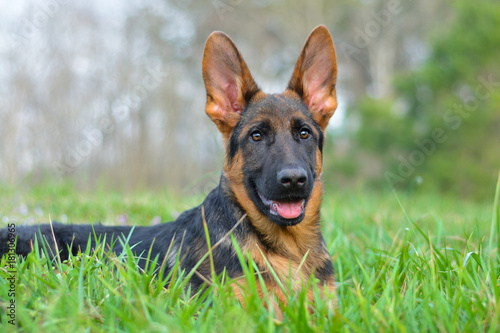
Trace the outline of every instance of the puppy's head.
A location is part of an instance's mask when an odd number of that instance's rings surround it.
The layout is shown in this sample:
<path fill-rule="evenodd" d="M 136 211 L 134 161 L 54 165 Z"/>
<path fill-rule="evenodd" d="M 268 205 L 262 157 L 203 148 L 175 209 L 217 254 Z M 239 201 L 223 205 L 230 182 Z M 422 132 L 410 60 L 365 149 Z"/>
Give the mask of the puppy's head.
<path fill-rule="evenodd" d="M 320 177 L 322 168 L 322 151 L 325 129 L 337 106 L 335 87 L 337 70 L 335 51 L 331 37 L 325 26 L 319 26 L 311 32 L 300 54 L 287 89 L 281 94 L 266 94 L 259 89 L 238 50 L 230 38 L 222 32 L 212 32 L 206 43 L 203 59 L 203 76 L 207 92 L 206 112 L 222 133 L 226 148 L 226 160 L 224 171 L 232 192 L 243 209 L 255 220 L 269 220 L 280 226 L 294 226 L 310 215 L 317 214 L 321 195 Z"/>

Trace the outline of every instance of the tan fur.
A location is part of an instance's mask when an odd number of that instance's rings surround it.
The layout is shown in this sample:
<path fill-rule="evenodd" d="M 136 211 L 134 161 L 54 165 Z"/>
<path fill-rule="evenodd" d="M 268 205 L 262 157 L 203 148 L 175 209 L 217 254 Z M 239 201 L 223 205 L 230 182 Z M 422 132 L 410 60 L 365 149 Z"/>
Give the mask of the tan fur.
<path fill-rule="evenodd" d="M 258 209 L 249 196 L 244 181 L 243 167 L 245 162 L 240 150 L 230 160 L 226 158 L 224 173 L 231 194 L 245 212 L 248 220 L 263 238 L 250 233 L 241 245 L 241 249 L 250 255 L 258 267 L 261 273 L 266 274 L 266 290 L 272 292 L 282 303 L 286 303 L 287 296 L 270 273 L 270 266 L 284 286 L 291 282 L 292 292 L 301 289 L 315 270 L 330 262 L 330 255 L 323 243 L 320 231 L 319 218 L 323 189 L 321 180 L 322 168 L 322 153 L 317 148 L 315 169 L 317 176 L 310 197 L 305 208 L 305 216 L 301 222 L 295 226 L 283 227 L 271 221 Z M 216 125 L 223 136 L 227 155 L 229 139 L 234 128 L 241 119 L 241 113 L 249 102 L 257 101 L 268 96 L 259 90 L 240 54 L 228 36 L 219 32 L 214 32 L 207 41 L 203 59 L 203 76 L 207 91 L 206 112 Z M 318 26 L 310 34 L 300 54 L 287 89 L 284 93 L 272 95 L 281 103 L 290 104 L 290 98 L 303 102 L 309 109 L 313 118 L 323 132 L 337 106 L 335 86 L 337 72 L 335 52 L 332 39 L 326 27 Z M 288 133 L 290 126 L 289 119 L 271 118 L 272 123 L 278 133 Z M 232 286 L 236 296 L 244 303 L 245 282 L 240 279 Z M 335 293 L 335 284 L 333 278 L 320 286 L 322 294 Z M 252 120 L 256 121 L 270 119 L 266 109 Z M 266 292 L 258 285 L 259 296 L 264 299 Z M 308 301 L 314 302 L 313 291 L 308 290 Z M 247 135 L 248 129 L 243 129 L 241 135 Z M 283 151 L 283 154 L 293 154 L 293 151 Z M 298 113 L 296 117 L 304 117 Z M 276 309 L 276 304 L 270 304 Z"/>
<path fill-rule="evenodd" d="M 336 85 L 337 70 L 335 48 L 331 37 L 325 26 L 318 26 L 309 35 L 304 45 L 293 72 L 288 88 L 299 93 L 310 110 L 313 117 L 324 131 L 329 120 L 337 108 Z"/>
<path fill-rule="evenodd" d="M 286 290 L 284 290 L 279 286 L 275 280 L 269 280 L 265 282 L 265 291 L 259 280 L 257 280 L 257 291 L 258 297 L 264 301 L 264 306 L 268 309 L 272 308 L 273 309 L 278 320 L 283 320 L 284 315 L 279 305 L 272 297 L 272 296 L 276 297 L 279 303 L 286 305 L 288 304 Z M 322 299 L 329 299 L 331 302 L 328 302 L 330 310 L 334 313 L 338 312 L 338 304 L 336 298 L 336 293 L 335 282 L 333 280 L 326 283 L 318 285 L 319 293 L 319 297 Z M 240 301 L 244 308 L 246 306 L 245 295 L 248 291 L 248 285 L 243 277 L 234 281 L 231 286 L 236 298 Z M 314 289 L 309 288 L 307 292 L 307 299 L 309 311 L 312 313 L 314 309 L 312 305 L 315 303 Z M 303 284 L 298 284 L 294 290 L 305 287 L 303 283 L 307 282 L 302 280 Z M 283 283 L 286 288 L 287 284 Z"/>
<path fill-rule="evenodd" d="M 257 292 L 260 299 L 264 300 L 264 306 L 268 309 L 272 308 L 276 315 L 276 319 L 281 321 L 284 317 L 283 312 L 278 304 L 274 300 L 273 298 L 269 298 L 267 294 L 272 294 L 276 296 L 281 303 L 286 304 L 286 296 L 282 290 L 278 288 L 273 282 L 267 283 L 265 287 L 267 289 L 264 291 L 261 284 L 257 281 Z M 248 286 L 245 280 L 242 278 L 235 281 L 231 286 L 236 298 L 238 299 L 244 308 L 246 307 L 245 296 Z M 275 288 L 269 288 L 272 284 Z"/>
<path fill-rule="evenodd" d="M 221 32 L 213 32 L 209 37 L 205 47 L 202 64 L 202 72 L 207 92 L 206 113 L 217 126 L 225 141 L 227 141 L 233 129 L 241 118 L 241 113 L 247 105 L 246 97 L 256 94 L 260 90 L 254 81 L 247 66 L 233 42 L 227 35 Z M 227 98 L 227 88 L 229 83 L 233 84 L 235 88 L 235 100 L 231 100 Z"/>
<path fill-rule="evenodd" d="M 328 253 L 317 247 L 321 240 L 319 225 L 319 212 L 322 195 L 322 184 L 320 180 L 316 180 L 311 196 L 305 210 L 305 216 L 303 221 L 297 225 L 288 227 L 279 226 L 271 221 L 264 215 L 260 211 L 249 197 L 245 187 L 242 169 L 243 161 L 241 153 L 237 153 L 232 164 L 225 163 L 224 173 L 229 182 L 230 187 L 237 201 L 246 213 L 249 221 L 265 238 L 265 242 L 271 245 L 273 249 L 269 250 L 255 237 L 248 237 L 241 249 L 248 252 L 261 269 L 267 270 L 268 266 L 263 256 L 265 257 L 271 266 L 283 281 L 288 281 L 288 279 L 297 280 L 297 275 L 308 278 L 316 267 L 321 267 L 328 258 Z M 299 273 L 298 269 L 299 265 L 306 254 L 308 255 Z"/>

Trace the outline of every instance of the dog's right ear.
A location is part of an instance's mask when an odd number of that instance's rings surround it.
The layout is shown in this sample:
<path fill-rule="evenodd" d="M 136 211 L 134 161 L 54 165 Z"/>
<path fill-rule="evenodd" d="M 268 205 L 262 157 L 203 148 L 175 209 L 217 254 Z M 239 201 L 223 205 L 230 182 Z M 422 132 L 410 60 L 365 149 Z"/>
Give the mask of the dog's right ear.
<path fill-rule="evenodd" d="M 236 47 L 230 38 L 222 32 L 213 32 L 209 37 L 206 43 L 203 58 L 202 71 L 207 94 L 206 111 L 208 115 L 217 126 L 219 130 L 223 135 L 224 139 L 228 139 L 233 129 L 241 118 L 241 115 L 251 98 L 260 90 L 254 81 L 244 61 Z"/>

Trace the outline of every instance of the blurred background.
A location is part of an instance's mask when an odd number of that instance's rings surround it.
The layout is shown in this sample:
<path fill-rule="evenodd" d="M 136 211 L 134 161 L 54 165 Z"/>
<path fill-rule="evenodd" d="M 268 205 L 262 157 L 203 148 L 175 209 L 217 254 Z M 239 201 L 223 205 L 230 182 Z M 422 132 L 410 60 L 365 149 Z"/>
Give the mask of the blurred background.
<path fill-rule="evenodd" d="M 404 191 L 437 191 L 477 200 L 492 199 L 500 164 L 500 2 L 495 0 L 458 1 L 348 0 L 328 1 L 262 0 L 166 1 L 152 0 L 130 1 L 99 1 L 36 0 L 32 1 L 0 2 L 0 184 L 29 186 L 46 182 L 72 182 L 83 190 L 102 186 L 118 190 L 167 189 L 184 194 L 205 193 L 218 183 L 224 155 L 220 135 L 204 112 L 205 94 L 201 73 L 201 60 L 205 40 L 213 30 L 223 30 L 235 41 L 258 84 L 265 92 L 281 92 L 285 87 L 306 37 L 317 24 L 325 24 L 332 34 L 337 51 L 339 107 L 329 126 L 325 151 L 324 181 L 330 190 L 367 188 L 379 191 L 395 187 Z"/>

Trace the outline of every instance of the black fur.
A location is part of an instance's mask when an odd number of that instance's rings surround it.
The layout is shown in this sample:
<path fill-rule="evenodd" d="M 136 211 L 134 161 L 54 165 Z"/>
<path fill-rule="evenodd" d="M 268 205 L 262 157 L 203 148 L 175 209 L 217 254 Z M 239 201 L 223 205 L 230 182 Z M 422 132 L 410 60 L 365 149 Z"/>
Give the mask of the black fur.
<path fill-rule="evenodd" d="M 176 221 L 152 226 L 127 226 L 77 225 L 57 223 L 30 226 L 17 226 L 15 233 L 17 240 L 16 254 L 24 257 L 32 251 L 35 235 L 39 241 L 42 236 L 49 247 L 49 254 L 53 258 L 59 249 L 60 260 L 66 260 L 70 252 L 74 255 L 85 250 L 90 237 L 92 248 L 96 245 L 96 237 L 107 242 L 115 253 L 120 253 L 123 249 L 122 244 L 128 238 L 134 253 L 142 258 L 139 263 L 143 269 L 146 265 L 146 258 L 151 249 L 151 260 L 159 255 L 158 268 L 165 259 L 166 274 L 171 269 L 178 255 L 181 259 L 181 268 L 189 271 L 197 264 L 208 249 L 203 222 L 203 218 L 207 223 L 211 246 L 218 242 L 231 231 L 239 245 L 252 233 L 266 245 L 263 236 L 258 234 L 248 219 L 244 219 L 234 228 L 245 213 L 227 186 L 227 179 L 222 176 L 220 185 L 209 194 L 201 205 L 182 213 Z M 291 110 L 286 109 L 281 103 L 274 98 L 257 104 L 245 111 L 245 116 L 231 135 L 235 151 L 242 150 L 246 162 L 243 168 L 247 190 L 253 201 L 267 214 L 267 208 L 263 206 L 255 191 L 258 187 L 265 195 L 273 199 L 308 199 L 316 175 L 314 172 L 316 148 L 322 136 L 311 135 L 307 140 L 297 139 L 297 132 L 302 128 L 315 126 L 313 121 L 298 120 L 286 131 L 278 131 L 272 122 L 259 122 L 249 130 L 262 130 L 264 138 L 262 142 L 251 142 L 250 133 L 244 133 L 243 138 L 237 138 L 242 134 L 241 130 L 257 116 L 268 113 L 272 116 L 290 117 Z M 229 277 L 237 277 L 243 274 L 230 237 L 226 237 L 224 241 L 214 249 L 213 254 L 216 273 L 221 274 L 225 268 Z M 276 170 L 289 163 L 301 165 L 308 170 L 310 179 L 305 187 L 293 192 L 287 192 L 276 183 Z M 0 257 L 8 252 L 8 229 L 1 229 L 0 234 Z M 292 225 L 299 223 L 304 214 L 292 221 L 268 214 L 276 223 Z M 196 270 L 208 279 L 211 275 L 207 258 Z M 199 288 L 204 280 L 195 274 L 190 281 L 194 289 Z M 321 269 L 326 275 L 334 272 L 327 267 Z M 293 149 L 293 154 L 282 154 L 285 149 Z M 331 262 L 326 264 L 331 268 Z"/>
<path fill-rule="evenodd" d="M 271 214 L 261 199 L 259 193 L 267 199 L 285 201 L 305 200 L 306 205 L 317 176 L 315 172 L 316 162 L 316 152 L 319 143 L 322 138 L 322 132 L 316 129 L 316 125 L 305 105 L 293 99 L 280 96 L 269 95 L 255 103 L 251 103 L 244 113 L 230 139 L 235 151 L 237 146 L 241 150 L 245 164 L 243 168 L 246 187 L 249 196 L 258 208 L 272 221 L 282 226 L 292 226 L 301 222 L 304 217 L 304 213 L 294 219 L 286 219 L 278 215 Z M 306 174 L 307 181 L 299 188 L 293 189 L 284 187 L 277 178 L 278 172 L 287 168 L 293 168 L 303 170 Z M 261 134 L 261 141 L 255 142 L 250 136 L 257 131 Z M 310 134 L 307 139 L 301 139 L 299 135 L 305 128 Z"/>
<path fill-rule="evenodd" d="M 260 218 L 250 221 L 244 208 L 251 201 L 269 226 L 278 228 L 277 236 L 290 232 L 290 228 L 302 222 L 306 215 L 305 211 L 318 177 L 316 159 L 318 150 L 322 152 L 324 139 L 322 130 L 303 101 L 287 94 L 256 96 L 256 84 L 251 96 L 244 96 L 248 104 L 241 114 L 241 118 L 232 130 L 228 142 L 226 168 L 236 168 L 236 174 L 243 174 L 243 180 L 236 181 L 244 184 L 244 190 L 234 190 L 227 175 L 222 174 L 219 186 L 209 193 L 202 204 L 181 214 L 176 221 L 145 227 L 86 225 L 70 225 L 57 223 L 29 226 L 16 226 L 15 232 L 7 228 L 0 230 L 0 257 L 8 253 L 10 258 L 13 252 L 11 245 L 15 237 L 16 241 L 15 254 L 25 257 L 30 253 L 36 236 L 41 249 L 41 237 L 45 240 L 51 260 L 58 256 L 63 260 L 81 251 L 85 251 L 90 237 L 92 250 L 96 245 L 96 238 L 106 241 L 106 246 L 116 253 L 122 252 L 124 242 L 128 239 L 133 252 L 140 257 L 139 264 L 144 269 L 148 264 L 145 260 L 151 252 L 150 259 L 158 258 L 157 268 L 164 267 L 166 277 L 180 257 L 180 267 L 188 272 L 201 262 L 190 281 L 194 291 L 203 285 L 204 278 L 210 279 L 211 271 L 209 260 L 205 255 L 209 249 L 205 231 L 205 225 L 208 231 L 216 274 L 220 274 L 225 270 L 228 277 L 236 278 L 244 274 L 229 233 L 233 235 L 237 243 L 243 247 L 249 240 L 254 249 L 278 255 L 278 260 L 302 260 L 301 256 L 310 250 L 318 257 L 309 260 L 314 266 L 311 270 L 320 281 L 333 285 L 333 269 L 329 255 L 319 231 L 319 204 L 321 200 L 316 197 L 314 206 L 317 214 L 313 213 L 306 224 L 313 231 L 304 233 L 313 236 L 295 247 L 295 254 L 292 246 L 269 244 L 267 235 L 262 235 L 254 222 Z M 238 202 L 237 195 L 245 192 L 250 201 Z M 293 242 L 297 239 L 282 236 L 282 240 Z M 280 207 L 279 213 L 269 207 Z M 222 38 L 219 34 L 212 38 Z M 264 271 L 267 267 L 258 267 Z M 256 140 L 255 133 L 260 134 Z M 240 160 L 236 162 L 239 153 Z"/>
<path fill-rule="evenodd" d="M 202 206 L 204 210 L 204 217 L 207 222 L 210 241 L 212 246 L 228 234 L 245 213 L 232 202 L 219 186 L 210 193 L 201 205 L 182 213 L 176 221 L 147 227 L 139 226 L 135 227 L 130 236 L 129 245 L 133 247 L 133 252 L 143 258 L 147 257 L 151 247 L 151 259 L 159 256 L 158 267 L 162 263 L 170 246 L 171 250 L 165 264 L 165 268 L 167 272 L 171 269 L 178 254 L 181 259 L 181 268 L 190 271 L 208 250 L 203 223 Z M 98 237 L 106 236 L 106 244 L 114 243 L 112 250 L 119 254 L 122 250 L 122 243 L 116 239 L 120 237 L 123 242 L 130 234 L 132 227 L 126 226 L 78 225 L 55 223 L 37 226 L 17 226 L 15 233 L 17 239 L 16 254 L 24 257 L 32 251 L 35 235 L 40 239 L 40 232 L 49 247 L 49 254 L 56 255 L 56 247 L 54 243 L 54 235 L 61 260 L 67 260 L 70 251 L 75 256 L 80 248 L 84 252 L 90 235 L 92 247 L 96 247 L 94 234 Z M 239 276 L 243 273 L 229 236 L 225 241 L 213 250 L 215 270 L 219 275 L 225 268 L 228 275 L 234 277 Z M 232 232 L 236 240 L 241 242 L 253 229 L 246 220 L 242 222 Z M 0 234 L 0 257 L 8 252 L 8 229 L 1 229 Z M 210 268 L 206 259 L 203 264 L 198 268 L 198 272 L 205 277 L 210 277 Z M 201 286 L 203 282 L 199 276 L 194 275 L 190 282 L 195 289 Z M 139 264 L 143 269 L 146 265 L 146 260 L 142 259 Z M 39 248 L 43 249 L 39 241 Z"/>

